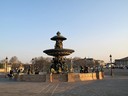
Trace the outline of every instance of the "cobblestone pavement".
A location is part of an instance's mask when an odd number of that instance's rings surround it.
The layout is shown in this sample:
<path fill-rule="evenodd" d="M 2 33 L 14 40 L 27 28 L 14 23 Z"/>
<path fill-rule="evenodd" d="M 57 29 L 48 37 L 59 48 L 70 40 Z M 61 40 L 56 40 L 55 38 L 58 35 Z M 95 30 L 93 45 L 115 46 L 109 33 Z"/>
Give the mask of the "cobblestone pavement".
<path fill-rule="evenodd" d="M 0 79 L 0 96 L 128 96 L 128 76 L 117 76 L 113 77 L 109 76 L 104 76 L 106 77 L 102 80 L 87 81 L 79 82 L 74 82 L 70 83 L 64 82 L 55 83 L 41 82 L 17 82 L 8 80 Z"/>

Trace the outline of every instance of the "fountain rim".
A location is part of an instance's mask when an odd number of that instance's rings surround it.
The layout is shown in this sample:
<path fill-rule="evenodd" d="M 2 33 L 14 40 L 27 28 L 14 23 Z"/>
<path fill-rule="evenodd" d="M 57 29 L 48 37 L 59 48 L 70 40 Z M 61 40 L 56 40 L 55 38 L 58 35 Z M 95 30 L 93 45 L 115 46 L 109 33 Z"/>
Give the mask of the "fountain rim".
<path fill-rule="evenodd" d="M 66 40 L 68 39 L 62 36 L 55 36 L 50 39 L 55 41 L 58 40 Z"/>
<path fill-rule="evenodd" d="M 72 49 L 62 48 L 64 49 L 47 49 L 43 51 L 45 53 L 47 51 L 58 51 L 62 52 L 67 51 L 74 52 L 74 50 Z"/>
<path fill-rule="evenodd" d="M 53 56 L 65 56 L 69 55 L 75 51 L 71 49 L 48 49 L 46 50 L 42 51 L 48 55 Z"/>

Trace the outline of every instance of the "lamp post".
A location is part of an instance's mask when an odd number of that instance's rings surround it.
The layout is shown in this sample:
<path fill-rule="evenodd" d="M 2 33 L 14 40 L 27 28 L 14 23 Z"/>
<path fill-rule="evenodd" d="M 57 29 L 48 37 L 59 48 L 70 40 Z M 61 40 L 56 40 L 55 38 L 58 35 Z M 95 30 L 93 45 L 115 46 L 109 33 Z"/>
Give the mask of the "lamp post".
<path fill-rule="evenodd" d="M 35 64 L 34 66 L 35 61 L 34 63 L 34 58 L 32 58 L 32 67 L 33 65 L 32 70 L 33 75 L 35 70 Z"/>
<path fill-rule="evenodd" d="M 110 54 L 109 58 L 110 56 L 110 58 L 111 70 L 111 76 L 113 76 L 112 64 L 112 55 Z"/>
<path fill-rule="evenodd" d="M 8 58 L 6 56 L 5 61 L 5 78 L 7 75 L 7 70 L 8 62 Z"/>

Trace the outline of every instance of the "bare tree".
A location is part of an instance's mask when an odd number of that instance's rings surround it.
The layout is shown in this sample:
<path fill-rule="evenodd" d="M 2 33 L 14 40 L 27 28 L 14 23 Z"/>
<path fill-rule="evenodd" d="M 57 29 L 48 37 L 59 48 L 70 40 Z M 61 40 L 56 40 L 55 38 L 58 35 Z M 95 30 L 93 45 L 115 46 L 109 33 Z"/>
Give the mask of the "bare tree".
<path fill-rule="evenodd" d="M 32 60 L 34 61 L 30 61 L 33 62 L 34 66 L 34 69 L 39 71 L 42 72 L 48 72 L 49 68 L 50 68 L 51 60 L 50 58 L 38 57 L 36 57 Z"/>
<path fill-rule="evenodd" d="M 19 67 L 21 63 L 21 61 L 19 61 L 17 56 L 13 56 L 9 61 L 10 64 L 12 64 L 12 68 L 15 69 L 15 68 L 19 68 Z"/>
<path fill-rule="evenodd" d="M 13 56 L 9 61 L 9 63 L 18 64 L 22 62 L 20 61 L 19 61 L 17 56 Z"/>

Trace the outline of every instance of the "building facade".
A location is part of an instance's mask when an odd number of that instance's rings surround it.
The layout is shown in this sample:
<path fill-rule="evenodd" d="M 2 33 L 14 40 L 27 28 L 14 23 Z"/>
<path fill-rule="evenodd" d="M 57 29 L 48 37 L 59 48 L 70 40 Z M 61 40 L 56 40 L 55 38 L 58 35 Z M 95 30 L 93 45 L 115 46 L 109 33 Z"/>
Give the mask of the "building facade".
<path fill-rule="evenodd" d="M 128 66 L 128 57 L 124 57 L 126 58 L 119 59 L 115 59 L 115 63 L 116 67 L 124 67 Z"/>

